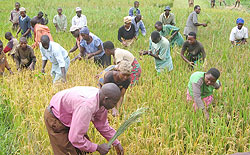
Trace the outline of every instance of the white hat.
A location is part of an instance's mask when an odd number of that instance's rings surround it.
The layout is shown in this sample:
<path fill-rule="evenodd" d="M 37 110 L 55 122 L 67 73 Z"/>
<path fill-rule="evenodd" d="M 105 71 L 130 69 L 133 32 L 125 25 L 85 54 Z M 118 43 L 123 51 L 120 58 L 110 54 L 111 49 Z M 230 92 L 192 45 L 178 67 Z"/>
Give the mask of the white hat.
<path fill-rule="evenodd" d="M 76 7 L 76 12 L 81 11 L 83 10 L 79 7 Z"/>
<path fill-rule="evenodd" d="M 24 7 L 22 7 L 18 10 L 20 10 L 20 12 L 26 11 Z"/>
<path fill-rule="evenodd" d="M 79 26 L 74 25 L 70 27 L 70 32 L 73 32 L 81 28 L 77 27 Z"/>

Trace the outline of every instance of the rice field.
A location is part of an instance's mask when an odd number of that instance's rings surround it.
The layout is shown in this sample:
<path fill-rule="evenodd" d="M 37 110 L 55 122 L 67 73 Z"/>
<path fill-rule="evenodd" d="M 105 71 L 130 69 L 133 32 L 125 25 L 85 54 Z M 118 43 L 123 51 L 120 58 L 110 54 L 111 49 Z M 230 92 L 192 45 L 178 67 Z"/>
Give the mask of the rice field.
<path fill-rule="evenodd" d="M 150 34 L 154 30 L 154 23 L 158 20 L 166 5 L 170 5 L 176 17 L 176 22 L 182 33 L 188 16 L 193 9 L 187 7 L 187 0 L 142 0 L 139 5 L 147 31 L 146 37 L 139 34 L 139 38 L 133 46 L 125 48 L 133 53 L 141 65 L 142 73 L 139 84 L 133 88 L 129 88 L 126 94 L 124 103 L 120 109 L 120 116 L 115 118 L 109 115 L 110 125 L 117 130 L 133 111 L 141 107 L 148 107 L 147 114 L 142 117 L 139 122 L 131 126 L 118 138 L 121 142 L 126 154 L 132 155 L 173 154 L 231 154 L 237 152 L 250 152 L 250 74 L 249 43 L 244 46 L 232 47 L 229 40 L 230 31 L 235 26 L 235 22 L 238 17 L 245 18 L 245 27 L 250 27 L 250 14 L 244 11 L 225 9 L 221 7 L 214 9 L 210 9 L 209 0 L 195 0 L 195 4 L 200 4 L 202 9 L 201 13 L 198 18 L 200 22 L 208 22 L 208 28 L 199 27 L 198 39 L 203 45 L 207 54 L 206 65 L 198 67 L 192 72 L 180 56 L 180 48 L 176 47 L 171 52 L 174 68 L 173 72 L 156 75 L 153 58 L 148 56 L 140 57 L 139 50 L 148 50 L 148 41 Z M 7 71 L 5 76 L 1 79 L 0 112 L 0 154 L 41 155 L 53 154 L 43 119 L 43 113 L 53 95 L 61 90 L 76 86 L 97 86 L 95 77 L 102 69 L 97 66 L 90 60 L 82 60 L 71 64 L 67 76 L 67 84 L 52 85 L 50 74 L 51 63 L 47 63 L 45 76 L 41 74 L 41 55 L 39 50 L 34 50 L 37 58 L 36 68 L 34 72 L 27 71 L 17 72 L 13 61 L 9 57 L 7 58 L 15 75 L 10 75 Z M 33 17 L 41 10 L 49 16 L 49 26 L 54 40 L 60 44 L 68 51 L 74 46 L 75 40 L 69 31 L 71 20 L 75 13 L 75 8 L 80 6 L 87 17 L 89 30 L 105 41 L 112 40 L 116 47 L 123 48 L 117 39 L 118 28 L 123 25 L 123 17 L 127 15 L 129 8 L 133 6 L 133 0 L 76 0 L 72 1 L 68 0 L 43 0 L 39 1 L 33 0 L 19 0 L 21 6 L 26 8 L 28 16 Z M 206 71 L 213 66 L 221 71 L 222 88 L 214 93 L 215 100 L 209 110 L 210 120 L 206 122 L 201 111 L 195 113 L 192 108 L 192 104 L 186 102 L 186 90 L 190 75 L 195 71 Z M 5 32 L 11 31 L 11 24 L 8 20 L 10 11 L 14 8 L 15 0 L 0 0 L 0 38 L 6 46 L 7 42 L 4 37 Z M 68 21 L 67 33 L 57 33 L 52 21 L 58 7 L 62 7 Z M 91 125 L 88 132 L 92 142 L 99 144 L 107 142 Z M 72 59 L 79 51 L 69 54 Z M 112 149 L 109 154 L 114 154 L 116 150 Z M 33 43 L 30 39 L 29 46 Z"/>

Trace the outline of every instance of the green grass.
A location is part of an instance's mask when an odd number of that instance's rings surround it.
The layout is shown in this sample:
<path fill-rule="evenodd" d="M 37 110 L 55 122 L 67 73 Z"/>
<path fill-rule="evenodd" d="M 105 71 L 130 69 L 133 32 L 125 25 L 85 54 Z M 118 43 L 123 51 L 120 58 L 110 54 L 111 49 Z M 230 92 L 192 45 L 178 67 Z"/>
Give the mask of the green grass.
<path fill-rule="evenodd" d="M 175 7 L 173 1 L 160 0 L 156 1 L 145 0 L 141 2 L 140 7 L 147 30 L 146 37 L 141 36 L 133 46 L 126 49 L 132 52 L 139 61 L 142 68 L 142 74 L 139 85 L 127 91 L 124 103 L 120 110 L 120 115 L 117 119 L 109 115 L 109 119 L 111 126 L 117 129 L 131 113 L 140 107 L 149 107 L 148 113 L 142 117 L 140 122 L 130 127 L 118 138 L 121 142 L 127 154 L 226 154 L 250 151 L 250 100 L 249 93 L 250 79 L 249 44 L 245 46 L 232 48 L 229 41 L 230 30 L 235 26 L 235 22 L 238 17 L 243 17 L 246 21 L 245 26 L 249 27 L 249 14 L 241 11 L 224 9 L 210 9 L 208 0 L 197 0 L 195 4 L 201 4 L 202 11 L 198 18 L 200 22 L 210 21 L 207 28 L 199 27 L 198 40 L 204 45 L 207 55 L 207 65 L 197 70 L 207 71 L 211 67 L 217 67 L 221 72 L 222 88 L 214 93 L 215 100 L 209 111 L 211 118 L 207 123 L 201 111 L 193 113 L 192 104 L 186 102 L 186 90 L 189 78 L 192 73 L 185 62 L 180 57 L 180 48 L 174 48 L 171 53 L 175 70 L 169 73 L 164 73 L 158 76 L 155 71 L 153 58 L 146 56 L 139 59 L 138 51 L 148 49 L 148 39 L 154 28 L 154 24 L 158 19 L 165 5 L 173 5 L 172 11 L 176 17 L 177 26 L 183 31 L 188 15 L 194 9 L 188 8 L 184 2 Z M 4 154 L 9 154 L 5 151 L 13 146 L 11 154 L 51 154 L 52 152 L 43 118 L 43 113 L 53 95 L 60 90 L 79 85 L 96 86 L 95 75 L 102 70 L 89 61 L 83 61 L 72 64 L 67 75 L 68 82 L 63 85 L 52 86 L 52 80 L 49 73 L 51 65 L 46 66 L 46 76 L 40 76 L 41 62 L 40 50 L 36 50 L 37 62 L 36 70 L 32 72 L 26 71 L 19 73 L 15 70 L 15 65 L 8 56 L 8 60 L 15 74 L 14 76 L 7 75 L 3 78 L 1 86 L 3 88 L 1 93 L 2 101 L 7 101 L 4 105 L 8 104 L 7 113 L 13 115 L 1 129 L 2 133 L 6 132 L 7 137 L 6 142 L 0 142 Z M 117 39 L 117 30 L 123 23 L 123 17 L 127 15 L 129 9 L 133 4 L 132 0 L 125 1 L 121 0 L 98 0 L 94 1 L 86 0 L 77 0 L 73 1 L 67 0 L 38 1 L 32 0 L 28 1 L 20 0 L 21 5 L 25 7 L 29 16 L 33 17 L 41 10 L 48 14 L 50 20 L 48 26 L 50 27 L 53 39 L 69 51 L 76 41 L 70 33 L 57 33 L 52 23 L 52 19 L 56 12 L 57 7 L 62 7 L 68 19 L 68 31 L 72 18 L 75 14 L 75 7 L 80 6 L 87 17 L 90 30 L 104 41 L 110 40 L 114 42 L 116 47 L 123 48 Z M 7 42 L 4 38 L 4 33 L 11 30 L 11 25 L 8 21 L 9 13 L 13 7 L 15 1 L 0 0 L 0 25 L 1 29 L 0 38 L 6 46 Z M 106 142 L 91 124 L 88 133 L 92 141 L 99 144 Z M 77 51 L 69 56 L 73 58 L 79 52 Z M 114 155 L 114 149 L 109 153 Z"/>

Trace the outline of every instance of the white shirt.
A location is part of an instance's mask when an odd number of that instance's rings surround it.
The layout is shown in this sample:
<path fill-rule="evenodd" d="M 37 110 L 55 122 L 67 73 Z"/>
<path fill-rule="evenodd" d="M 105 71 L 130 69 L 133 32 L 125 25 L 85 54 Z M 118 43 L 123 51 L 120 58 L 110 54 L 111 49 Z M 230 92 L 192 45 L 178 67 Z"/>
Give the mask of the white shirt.
<path fill-rule="evenodd" d="M 247 28 L 243 26 L 240 31 L 238 28 L 238 26 L 237 26 L 233 28 L 230 35 L 230 41 L 240 40 L 244 38 L 248 38 L 248 29 Z"/>
<path fill-rule="evenodd" d="M 72 18 L 72 26 L 76 26 L 80 28 L 87 26 L 87 19 L 85 15 L 81 14 L 81 15 L 80 19 L 77 15 Z"/>

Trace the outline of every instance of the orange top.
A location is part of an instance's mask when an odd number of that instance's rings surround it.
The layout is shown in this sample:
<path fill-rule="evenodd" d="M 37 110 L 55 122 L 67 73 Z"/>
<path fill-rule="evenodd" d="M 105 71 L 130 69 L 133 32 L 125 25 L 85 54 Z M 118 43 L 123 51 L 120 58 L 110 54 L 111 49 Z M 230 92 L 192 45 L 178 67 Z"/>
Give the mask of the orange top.
<path fill-rule="evenodd" d="M 38 24 L 36 24 L 34 28 L 34 38 L 35 42 L 32 46 L 33 49 L 39 46 L 40 41 L 41 37 L 41 36 L 45 35 L 49 35 L 48 36 L 50 39 L 50 41 L 53 41 L 53 39 L 50 33 L 50 31 L 48 27 L 49 26 Z"/>

